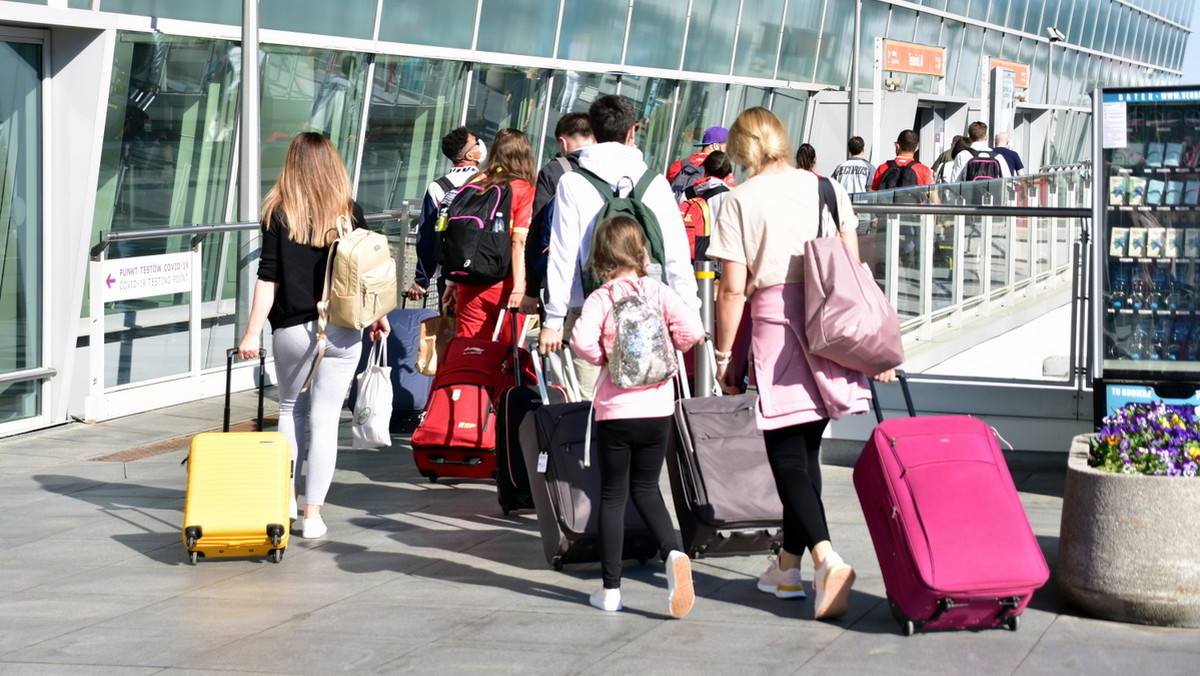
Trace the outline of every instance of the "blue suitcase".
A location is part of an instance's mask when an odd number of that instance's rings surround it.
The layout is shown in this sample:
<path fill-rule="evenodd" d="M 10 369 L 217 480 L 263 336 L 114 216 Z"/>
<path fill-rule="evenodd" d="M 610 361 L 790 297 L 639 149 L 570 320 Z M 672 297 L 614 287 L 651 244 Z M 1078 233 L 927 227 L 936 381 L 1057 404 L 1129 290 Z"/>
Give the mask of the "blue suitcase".
<path fill-rule="evenodd" d="M 436 310 L 427 308 L 399 308 L 387 313 L 391 331 L 388 337 L 387 352 L 393 386 L 393 409 L 390 426 L 391 431 L 401 433 L 411 431 L 425 407 L 433 378 L 419 373 L 416 369 L 420 325 L 423 320 L 439 315 Z M 363 348 L 357 372 L 361 373 L 366 368 L 370 350 Z M 348 407 L 353 410 L 356 399 L 356 379 L 351 387 Z M 364 341 L 369 341 L 369 328 L 364 331 Z"/>

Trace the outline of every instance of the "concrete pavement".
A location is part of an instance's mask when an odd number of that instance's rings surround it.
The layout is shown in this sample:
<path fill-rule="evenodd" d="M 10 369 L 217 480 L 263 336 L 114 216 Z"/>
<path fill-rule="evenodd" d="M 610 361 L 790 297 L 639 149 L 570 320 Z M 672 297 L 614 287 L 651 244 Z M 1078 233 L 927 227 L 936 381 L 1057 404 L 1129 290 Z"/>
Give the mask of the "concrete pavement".
<path fill-rule="evenodd" d="M 217 398 L 92 425 L 73 424 L 0 440 L 0 674 L 276 674 L 383 673 L 593 674 L 662 673 L 717 674 L 1194 674 L 1200 659 L 1200 632 L 1120 624 L 1085 618 L 1066 607 L 1053 580 L 1037 593 L 1018 631 L 937 632 L 903 638 L 888 611 L 883 586 L 847 467 L 825 467 L 825 497 L 835 544 L 859 573 L 849 615 L 835 622 L 814 622 L 811 601 L 783 601 L 757 591 L 753 583 L 766 564 L 764 556 L 720 556 L 695 561 L 696 606 L 683 621 L 668 618 L 662 565 L 627 565 L 623 612 L 606 614 L 589 607 L 586 596 L 599 585 L 599 566 L 569 566 L 559 573 L 546 566 L 532 512 L 503 517 L 490 484 L 430 483 L 417 474 L 403 439 L 384 451 L 350 451 L 348 424 L 332 490 L 323 513 L 330 531 L 323 540 L 292 539 L 283 561 L 212 560 L 189 566 L 179 535 L 186 483 L 186 439 L 219 424 L 222 402 Z M 1021 497 L 1052 568 L 1055 558 L 1064 472 L 1016 457 L 1012 463 Z M 253 394 L 235 396 L 235 421 L 253 416 Z M 128 449 L 141 449 L 138 459 L 95 460 Z"/>

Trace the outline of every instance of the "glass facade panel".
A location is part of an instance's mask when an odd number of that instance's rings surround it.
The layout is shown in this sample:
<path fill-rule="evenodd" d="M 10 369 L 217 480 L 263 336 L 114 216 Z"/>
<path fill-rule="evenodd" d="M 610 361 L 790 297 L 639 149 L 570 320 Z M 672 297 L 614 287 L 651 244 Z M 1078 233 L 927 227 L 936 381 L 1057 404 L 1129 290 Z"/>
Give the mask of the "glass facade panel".
<path fill-rule="evenodd" d="M 852 52 L 852 33 L 854 21 L 854 4 L 845 2 L 826 2 L 825 6 L 817 64 L 816 83 L 844 86 L 849 85 L 850 73 L 850 59 L 838 57 Z M 860 59 L 866 54 L 870 56 L 861 64 L 874 64 L 874 48 L 873 39 L 862 40 Z M 869 79 L 870 67 L 860 68 L 860 74 Z"/>
<path fill-rule="evenodd" d="M 224 222 L 227 209 L 238 105 L 241 50 L 235 43 L 156 34 L 120 33 L 116 43 L 91 241 L 97 241 L 99 231 L 127 231 Z M 106 314 L 120 317 L 126 330 L 109 334 L 106 344 L 106 387 L 183 372 L 188 368 L 186 309 L 190 294 L 182 293 L 106 303 Z M 188 251 L 188 239 L 172 237 L 114 243 L 105 253 L 110 259 Z M 220 245 L 205 247 L 203 288 L 206 300 L 215 300 L 226 291 L 216 279 L 222 254 Z"/>
<path fill-rule="evenodd" d="M 983 21 L 987 21 L 989 6 L 994 3 L 989 0 L 970 0 L 967 10 L 967 16 Z"/>
<path fill-rule="evenodd" d="M 784 26 L 777 77 L 784 80 L 813 81 L 816 62 L 816 53 L 821 37 L 817 29 L 821 24 L 823 2 L 789 2 L 787 8 L 787 14 Z"/>
<path fill-rule="evenodd" d="M 675 145 L 671 155 L 675 158 L 691 155 L 696 143 L 700 142 L 704 129 L 713 126 L 728 126 L 735 115 L 731 113 L 727 120 L 724 116 L 725 112 L 726 88 L 725 84 L 688 81 L 680 83 L 678 95 L 679 104 L 677 113 Z"/>
<path fill-rule="evenodd" d="M 267 192 L 277 179 L 291 138 L 303 131 L 316 131 L 328 137 L 341 155 L 349 171 L 353 171 L 362 110 L 367 59 L 364 55 L 351 52 L 272 45 L 262 45 L 260 61 L 261 83 L 262 195 Z"/>
<path fill-rule="evenodd" d="M 542 139 L 539 165 L 547 161 L 559 151 L 554 131 L 560 119 L 566 114 L 572 112 L 581 112 L 586 113 L 590 105 L 597 97 L 617 91 L 615 77 L 599 73 L 569 71 L 554 71 L 551 81 L 551 94 L 547 104 L 550 108 Z M 539 150 L 538 138 L 531 136 L 531 140 L 535 153 Z M 540 113 L 535 113 L 535 117 L 540 117 Z"/>
<path fill-rule="evenodd" d="M 916 11 L 892 6 L 887 33 L 887 37 L 906 42 L 918 42 L 922 44 L 936 44 L 932 37 L 923 35 L 915 37 Z"/>
<path fill-rule="evenodd" d="M 487 29 L 478 31 L 477 48 L 484 51 L 535 56 L 552 56 L 556 24 L 558 17 L 558 3 L 539 0 L 482 0 L 482 10 L 479 24 Z M 623 8 L 620 12 L 622 27 L 626 13 Z M 439 21 L 445 21 L 445 15 L 439 13 Z M 470 16 L 475 15 L 472 7 Z M 567 3 L 583 5 L 587 3 Z M 591 48 L 585 45 L 584 51 Z"/>
<path fill-rule="evenodd" d="M 570 40 L 562 40 L 559 45 L 558 57 L 573 60 L 592 61 L 615 64 L 621 63 L 622 50 L 629 3 L 625 0 L 590 0 L 586 2 L 566 2 L 563 8 L 562 34 L 571 36 Z M 542 2 L 543 5 L 558 4 Z M 483 26 L 492 26 L 485 22 Z M 480 42 L 484 39 L 481 33 Z"/>
<path fill-rule="evenodd" d="M 405 198 L 420 202 L 429 183 L 449 170 L 450 162 L 440 151 L 441 137 L 460 124 L 469 65 L 462 62 L 386 56 L 376 62 L 374 79 L 357 194 L 357 199 L 367 213 L 399 208 Z"/>
<path fill-rule="evenodd" d="M 383 4 L 380 20 L 379 40 L 421 45 L 430 45 L 464 49 L 471 48 L 477 0 L 440 0 L 436 3 L 425 0 L 382 0 Z M 446 17 L 456 17 L 460 20 L 447 20 Z"/>
<path fill-rule="evenodd" d="M 549 97 L 551 71 L 547 69 L 494 66 L 477 66 L 467 110 L 467 126 L 488 143 L 499 129 L 510 127 L 526 131 L 535 147 L 542 132 L 543 111 Z M 592 93 L 587 100 L 587 106 L 596 98 Z"/>
<path fill-rule="evenodd" d="M 769 78 L 774 76 L 775 66 L 780 36 L 780 25 L 783 18 L 783 2 L 779 0 L 756 0 L 756 2 L 743 4 L 734 68 L 734 74 L 744 76 Z"/>
<path fill-rule="evenodd" d="M 242 16 L 242 0 L 207 0 L 203 2 L 181 2 L 177 0 L 101 0 L 100 9 L 104 11 L 155 17 L 235 25 L 240 25 Z"/>
<path fill-rule="evenodd" d="M 687 5 L 676 0 L 639 0 L 633 7 L 628 43 L 626 50 L 626 63 L 630 65 L 674 69 L 680 66 L 687 16 Z"/>
<path fill-rule="evenodd" d="M 91 0 L 69 0 L 68 7 L 75 9 L 90 9 L 92 5 Z M 44 0 L 40 0 L 43 2 L 44 4 Z"/>
<path fill-rule="evenodd" d="M 960 15 L 966 15 L 968 6 L 970 4 L 970 0 L 947 0 L 945 7 L 947 12 L 950 13 Z M 978 2 L 981 0 L 976 0 L 974 1 Z"/>
<path fill-rule="evenodd" d="M 694 0 L 685 49 L 684 69 L 693 71 L 722 74 L 726 74 L 730 71 L 735 28 L 737 24 L 738 3 L 719 0 Z"/>
<path fill-rule="evenodd" d="M 649 78 L 634 76 L 622 76 L 620 80 L 620 94 L 630 99 L 639 113 L 639 127 L 635 135 L 634 144 L 643 151 L 644 159 L 649 167 L 663 172 L 671 162 L 670 147 L 671 119 L 673 114 L 672 105 L 676 90 L 677 81 L 658 78 Z"/>
<path fill-rule="evenodd" d="M 964 25 L 962 41 L 958 56 L 958 69 L 953 81 L 954 95 L 963 96 L 976 96 L 978 87 L 981 59 L 981 52 L 984 42 L 984 30 L 978 26 L 970 25 Z M 948 61 L 954 63 L 953 56 L 948 56 Z"/>
<path fill-rule="evenodd" d="M 0 242 L 0 336 L 0 375 L 42 366 L 43 248 L 41 169 L 41 100 L 42 46 L 35 44 L 0 42 L 0 90 L 5 94 L 0 100 L 0 227 L 6 235 Z M 0 423 L 40 415 L 42 382 L 35 380 L 0 385 Z"/>
<path fill-rule="evenodd" d="M 351 37 L 367 39 L 373 37 L 377 0 L 344 0 L 334 3 L 323 0 L 259 0 L 259 23 L 262 28 L 326 35 Z"/>
<path fill-rule="evenodd" d="M 874 0 L 864 0 L 861 15 L 861 36 L 887 36 L 888 5 Z M 843 31 L 847 23 L 852 27 L 854 8 L 852 3 L 835 3 L 828 8 L 825 22 L 826 32 Z M 863 39 L 860 44 L 859 63 L 863 65 L 875 63 L 875 41 L 871 39 Z M 873 73 L 871 67 L 859 67 L 859 86 L 866 88 L 873 87 Z M 843 16 L 838 20 L 832 17 L 835 7 L 843 8 Z M 843 42 L 841 46 L 844 51 L 852 46 L 852 37 Z M 829 54 L 834 61 L 845 61 L 836 58 L 836 54 L 846 52 L 840 51 Z M 820 60 L 824 60 L 827 56 L 823 47 Z M 849 73 L 849 64 L 847 63 L 845 72 Z M 821 78 L 822 82 L 836 83 Z M 844 81 L 849 82 L 847 77 Z"/>

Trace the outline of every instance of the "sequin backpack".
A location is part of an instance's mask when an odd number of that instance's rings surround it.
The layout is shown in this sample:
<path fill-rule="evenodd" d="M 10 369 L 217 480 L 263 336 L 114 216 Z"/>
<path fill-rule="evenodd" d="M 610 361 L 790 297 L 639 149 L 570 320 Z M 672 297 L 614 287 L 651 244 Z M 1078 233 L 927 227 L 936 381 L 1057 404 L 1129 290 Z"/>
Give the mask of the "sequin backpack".
<path fill-rule="evenodd" d="M 609 287 L 615 301 L 610 315 L 613 334 L 612 349 L 607 363 L 611 381 L 617 388 L 634 389 L 657 385 L 672 378 L 677 370 L 674 348 L 659 303 L 647 297 L 640 283 L 630 281 L 617 283 Z M 618 286 L 629 286 L 630 294 L 617 298 Z"/>

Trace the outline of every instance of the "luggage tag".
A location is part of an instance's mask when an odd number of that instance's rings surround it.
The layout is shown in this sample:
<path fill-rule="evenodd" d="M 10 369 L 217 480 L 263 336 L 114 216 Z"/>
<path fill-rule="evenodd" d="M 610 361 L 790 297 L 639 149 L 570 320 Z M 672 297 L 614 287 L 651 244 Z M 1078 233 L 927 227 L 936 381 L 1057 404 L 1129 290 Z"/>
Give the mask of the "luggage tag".
<path fill-rule="evenodd" d="M 548 466 L 548 452 L 544 451 L 540 451 L 538 457 L 537 468 L 537 472 L 542 474 L 546 473 Z"/>

